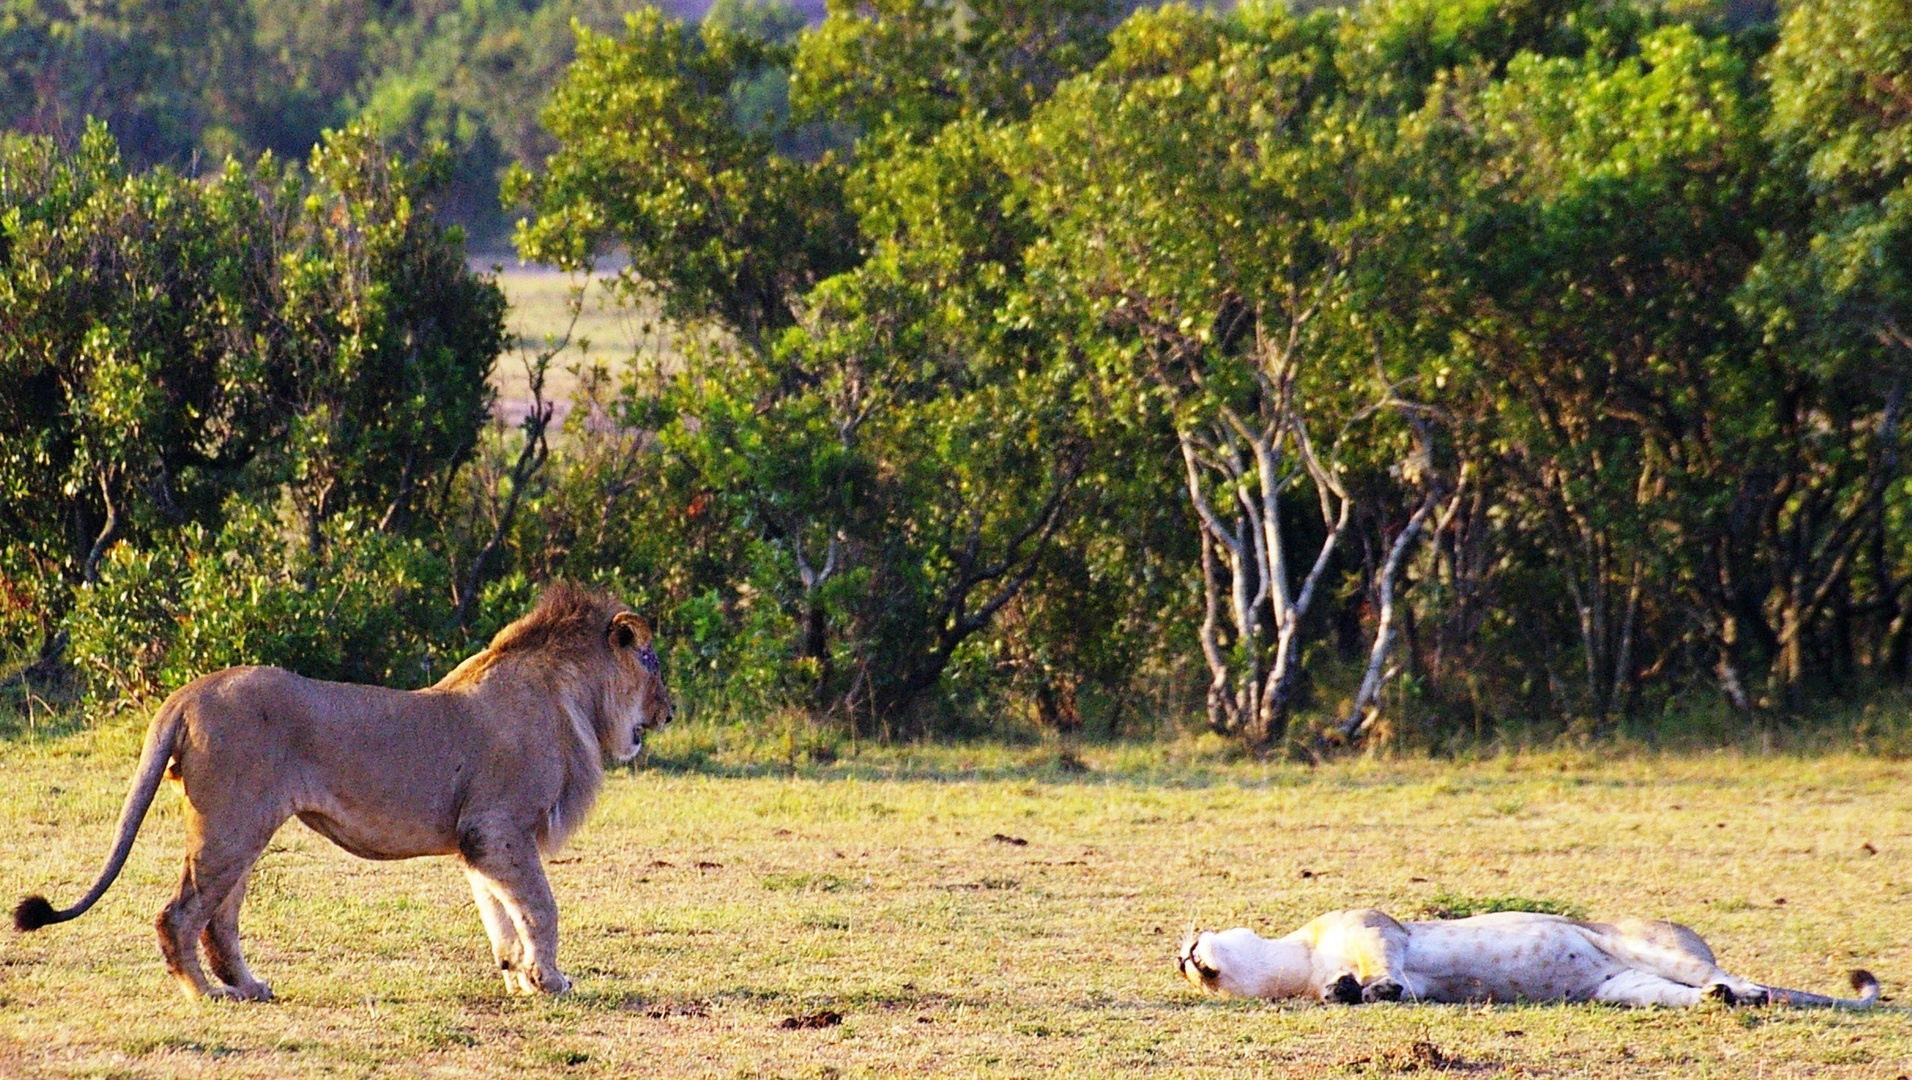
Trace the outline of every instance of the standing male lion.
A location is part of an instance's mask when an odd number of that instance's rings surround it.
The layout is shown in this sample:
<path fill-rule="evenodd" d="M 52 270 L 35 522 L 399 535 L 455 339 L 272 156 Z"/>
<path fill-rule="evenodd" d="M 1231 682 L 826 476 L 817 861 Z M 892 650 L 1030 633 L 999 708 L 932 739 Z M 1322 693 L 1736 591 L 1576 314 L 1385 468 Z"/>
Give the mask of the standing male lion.
<path fill-rule="evenodd" d="M 95 885 L 73 907 L 57 911 L 41 896 L 27 897 L 14 911 L 16 929 L 26 931 L 77 917 L 92 907 L 120 872 L 163 775 L 185 795 L 187 848 L 180 886 L 156 920 L 166 964 L 189 996 L 268 1001 L 271 989 L 252 975 L 241 956 L 238 919 L 250 869 L 280 825 L 294 816 L 347 851 L 370 860 L 453 854 L 460 856 L 509 993 L 562 993 L 571 985 L 556 965 L 557 910 L 540 862 L 582 822 L 602 783 L 604 761 L 627 763 L 640 751 L 644 732 L 668 722 L 672 708 L 646 622 L 610 596 L 560 584 L 547 589 L 535 607 L 429 689 L 410 691 L 311 680 L 271 667 L 236 667 L 201 677 L 168 697 L 148 726 L 138 771 L 125 800 L 112 853 Z M 218 985 L 206 979 L 197 954 L 202 939 Z"/>

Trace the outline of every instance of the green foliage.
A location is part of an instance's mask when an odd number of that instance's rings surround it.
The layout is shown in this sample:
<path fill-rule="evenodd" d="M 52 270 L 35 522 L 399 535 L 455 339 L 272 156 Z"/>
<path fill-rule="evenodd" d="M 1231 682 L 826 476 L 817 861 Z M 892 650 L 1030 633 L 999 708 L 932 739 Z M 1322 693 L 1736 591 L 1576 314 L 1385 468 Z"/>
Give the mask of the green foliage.
<path fill-rule="evenodd" d="M 305 8 L 264 1 L 69 17 L 36 5 L 6 7 L 0 73 L 14 88 L 85 58 L 115 58 L 101 112 L 136 166 L 186 147 L 289 145 L 349 116 L 375 116 L 415 158 L 405 165 L 355 126 L 328 137 L 304 168 L 229 165 L 205 181 L 125 165 L 100 127 L 72 147 L 13 139 L 0 171 L 0 643 L 15 667 L 72 625 L 74 652 L 104 691 L 142 692 L 246 655 L 405 684 L 559 576 L 607 583 L 656 617 L 672 674 L 694 710 L 781 723 L 790 759 L 850 739 L 1011 725 L 1117 730 L 1184 716 L 1205 695 L 1210 726 L 1262 750 L 1379 737 L 1426 745 L 1554 724 L 1579 734 L 1769 726 L 1912 675 L 1912 509 L 1902 409 L 1912 362 L 1912 114 L 1902 108 L 1912 17 L 1902 0 L 1798 4 L 1775 29 L 1749 4 L 1414 0 L 1235 7 L 833 0 L 814 27 L 788 3 L 723 0 L 698 24 L 591 3 Z M 484 429 L 502 309 L 432 213 L 462 207 L 508 161 L 522 255 L 575 270 L 615 260 L 617 295 L 667 323 L 674 351 L 618 372 L 587 369 L 561 439 Z M 229 94 L 152 94 L 190 65 L 270 53 L 274 79 L 228 80 Z M 35 91 L 14 124 L 66 117 L 80 98 Z M 107 645 L 146 621 L 169 627 L 146 653 Z M 409 597 L 380 622 L 380 592 Z M 60 621 L 77 604 L 99 629 Z"/>
<path fill-rule="evenodd" d="M 1461 190 L 1465 252 L 1445 295 L 1465 336 L 1450 352 L 1455 403 L 1470 422 L 1461 432 L 1470 452 L 1509 474 L 1491 479 L 1532 569 L 1523 589 L 1568 596 L 1578 642 L 1576 711 L 1597 721 L 1624 704 L 1634 646 L 1722 603 L 1702 564 L 1709 552 L 1667 540 L 1677 536 L 1717 535 L 1737 477 L 1754 475 L 1771 461 L 1775 420 L 1764 396 L 1782 377 L 1737 317 L 1733 295 L 1759 252 L 1759 231 L 1773 205 L 1759 196 L 1760 147 L 1743 64 L 1729 47 L 1676 26 L 1640 38 L 1638 57 L 1619 60 L 1516 58 L 1503 80 L 1451 99 L 1491 136 L 1480 168 Z M 1548 663 L 1511 641 L 1495 653 L 1514 664 Z"/>
<path fill-rule="evenodd" d="M 1912 116 L 1907 71 L 1912 69 L 1912 6 L 1891 0 L 1869 0 L 1849 5 L 1803 4 L 1790 11 L 1769 62 L 1773 104 L 1768 129 L 1780 151 L 1795 163 L 1803 159 L 1806 184 L 1813 198 L 1813 233 L 1804 245 L 1775 243 L 1773 276 L 1804 273 L 1814 278 L 1803 301 L 1795 296 L 1791 305 L 1807 321 L 1819 314 L 1820 347 L 1843 326 L 1874 336 L 1889 350 L 1894 373 L 1886 377 L 1892 386 L 1903 386 L 1903 373 L 1912 360 Z M 1826 311 L 1815 312 L 1813 292 L 1823 292 Z M 1788 270 L 1785 264 L 1803 262 L 1803 269 Z"/>
<path fill-rule="evenodd" d="M 1014 119 L 1025 115 L 1068 76 L 1092 67 L 1107 48 L 1106 38 L 1121 8 L 1114 0 L 978 0 L 961 4 L 947 0 L 829 0 L 827 17 L 818 29 L 800 39 L 793 75 L 794 104 L 799 115 L 846 122 L 873 136 L 925 137 L 957 118 L 985 116 Z"/>
<path fill-rule="evenodd" d="M 313 677 L 405 687 L 425 686 L 463 658 L 447 604 L 450 568 L 423 540 L 386 534 L 346 517 L 334 517 L 323 526 L 324 545 L 315 554 L 301 534 L 259 506 L 234 506 L 218 534 L 190 525 L 152 551 L 119 544 L 101 568 L 98 582 L 79 589 L 70 618 L 72 660 L 97 698 L 139 698 L 176 688 L 206 672 L 241 664 L 273 664 Z"/>
<path fill-rule="evenodd" d="M 632 290 L 657 289 L 671 315 L 714 322 L 729 337 L 691 351 L 680 375 L 627 390 L 626 422 L 653 430 L 660 461 L 646 490 L 652 504 L 622 526 L 645 534 L 623 550 L 652 550 L 655 535 L 677 539 L 656 566 L 677 582 L 676 604 L 696 665 L 724 678 L 734 701 L 797 702 L 891 733 L 919 726 L 960 653 L 1039 572 L 1074 504 L 1083 461 L 1073 367 L 1054 363 L 1058 329 L 1032 316 L 1008 324 L 992 314 L 1017 294 L 1027 227 L 1010 207 L 996 127 L 981 117 L 954 124 L 921 146 L 869 157 L 852 173 L 829 156 L 806 163 L 781 155 L 769 134 L 751 131 L 729 106 L 730 91 L 782 57 L 770 43 L 727 35 L 712 19 L 697 35 L 660 17 L 638 14 L 621 42 L 589 37 L 550 117 L 565 146 L 532 189 L 544 213 L 520 233 L 526 251 L 584 260 L 600 236 L 620 239 L 633 259 L 625 279 Z"/>
<path fill-rule="evenodd" d="M 459 4 L 362 3 L 351 0 L 191 0 L 185 3 L 126 2 L 87 6 L 10 0 L 0 12 L 0 126 L 49 136 L 80 132 L 89 116 L 105 122 L 133 166 L 212 164 L 269 150 L 286 160 L 303 160 L 328 130 L 367 120 L 413 154 L 437 140 L 449 149 L 452 181 L 439 206 L 488 246 L 504 241 L 510 224 L 496 203 L 500 173 L 512 161 L 534 161 L 552 147 L 537 120 L 546 96 L 573 52 L 572 19 L 600 29 L 616 25 L 627 5 L 613 0 L 465 0 Z"/>
<path fill-rule="evenodd" d="M 1199 645 L 1209 672 L 1210 724 L 1265 744 L 1364 650 L 1371 666 L 1344 733 L 1370 725 L 1371 685 L 1401 675 L 1390 707 L 1453 716 L 1558 715 L 1595 729 L 1640 710 L 1669 709 L 1694 680 L 1715 680 L 1734 708 L 1796 707 L 1840 611 L 1897 596 L 1896 384 L 1857 377 L 1876 351 L 1848 331 L 1895 286 L 1851 252 L 1896 251 L 1889 199 L 1834 218 L 1826 132 L 1786 116 L 1842 116 L 1877 80 L 1798 75 L 1821 55 L 1790 21 L 1767 99 L 1752 59 L 1765 39 L 1655 5 L 1398 1 L 1299 16 L 1266 4 L 1219 16 L 1172 4 L 1119 21 L 1108 6 L 836 4 L 786 52 L 766 32 L 745 41 L 640 16 L 622 44 L 592 38 L 550 116 L 563 146 L 545 176 L 522 181 L 541 213 L 521 234 L 525 251 L 581 264 L 610 239 L 632 252 L 628 292 L 655 291 L 677 319 L 717 324 L 680 375 L 627 388 L 625 423 L 654 433 L 655 461 L 640 467 L 658 508 L 631 519 L 695 558 L 637 540 L 720 675 L 764 707 L 895 716 L 1016 706 L 1059 728 L 1077 721 L 1083 688 L 1113 716 L 1143 670 L 1159 673 L 1159 702 L 1187 701 L 1186 658 Z M 793 115 L 857 132 L 851 163 L 789 156 L 737 92 L 789 64 Z M 1895 46 L 1865 45 L 1841 62 L 1885 73 Z M 1904 670 L 1903 626 L 1872 662 Z M 1799 182 L 1782 162 L 1819 160 Z"/>
<path fill-rule="evenodd" d="M 95 126 L 78 153 L 68 158 L 43 139 L 6 142 L 0 210 L 7 259 L 0 266 L 0 381 L 1 483 L 8 539 L 25 547 L 41 573 L 88 581 L 114 539 L 155 537 L 190 521 L 215 528 L 226 496 L 286 484 L 315 547 L 320 526 L 345 509 L 377 514 L 382 528 L 399 528 L 422 500 L 437 493 L 468 454 L 491 401 L 486 379 L 502 340 L 503 299 L 495 286 L 467 272 L 456 237 L 428 219 L 434 165 L 405 166 L 387 158 L 363 129 L 348 129 L 314 153 L 308 177 L 265 158 L 250 172 L 234 162 L 211 184 L 193 184 L 164 170 L 127 174 L 105 130 Z"/>
<path fill-rule="evenodd" d="M 490 370 L 502 341 L 503 299 L 495 285 L 467 271 L 457 234 L 431 221 L 431 194 L 444 175 L 440 159 L 408 165 L 387 156 L 363 128 L 333 134 L 301 172 L 263 156 L 251 170 L 231 161 L 215 179 L 198 184 L 162 170 L 126 172 L 110 136 L 97 124 L 71 156 L 45 140 L 10 138 L 0 152 L 0 491 L 0 565 L 8 588 L 7 647 L 56 653 L 62 619 L 103 694 L 178 686 L 206 662 L 282 661 L 316 674 L 409 672 L 407 654 L 375 647 L 382 637 L 424 636 L 445 621 L 446 575 L 436 522 L 420 512 L 443 508 L 491 407 Z M 266 541 L 257 506 L 281 507 L 300 544 L 296 559 Z M 390 605 L 407 590 L 426 598 L 375 616 L 377 596 Z"/>
<path fill-rule="evenodd" d="M 754 348 L 767 349 L 772 335 L 793 323 L 792 302 L 804 288 L 854 263 L 853 233 L 839 194 L 844 168 L 830 156 L 805 164 L 774 153 L 775 132 L 739 124 L 732 90 L 787 62 L 788 48 L 711 21 L 696 32 L 650 8 L 629 15 L 622 40 L 580 29 L 579 57 L 555 92 L 544 121 L 562 146 L 537 177 L 521 169 L 513 172 L 506 194 L 534 204 L 539 216 L 520 224 L 517 240 L 521 256 L 569 268 L 586 265 L 601 248 L 616 243 L 631 260 L 623 276 L 635 294 L 656 290 L 670 318 L 714 320 Z"/>

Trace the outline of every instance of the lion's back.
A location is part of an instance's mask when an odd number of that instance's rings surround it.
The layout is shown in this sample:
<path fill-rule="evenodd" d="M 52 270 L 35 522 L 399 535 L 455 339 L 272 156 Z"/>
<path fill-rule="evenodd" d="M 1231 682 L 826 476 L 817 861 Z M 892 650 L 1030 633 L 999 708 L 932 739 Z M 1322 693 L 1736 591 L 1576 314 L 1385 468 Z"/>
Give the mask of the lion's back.
<path fill-rule="evenodd" d="M 277 771 L 302 768 L 332 778 L 374 773 L 383 784 L 423 779 L 413 774 L 423 765 L 438 773 L 435 763 L 489 752 L 484 726 L 475 722 L 463 697 L 430 691 L 421 692 L 312 679 L 271 666 L 233 667 L 203 676 L 177 691 L 167 704 L 183 707 L 190 736 L 181 747 L 180 764 L 189 774 L 196 763 L 225 775 L 267 769 Z"/>

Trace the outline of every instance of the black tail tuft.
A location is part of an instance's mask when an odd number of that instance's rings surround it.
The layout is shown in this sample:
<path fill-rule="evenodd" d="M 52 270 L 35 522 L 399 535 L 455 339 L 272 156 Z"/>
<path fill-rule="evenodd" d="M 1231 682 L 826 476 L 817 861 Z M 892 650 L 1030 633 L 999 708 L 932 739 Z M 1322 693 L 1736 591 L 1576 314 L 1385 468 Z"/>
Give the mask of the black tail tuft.
<path fill-rule="evenodd" d="M 1868 971 L 1861 969 L 1855 969 L 1850 974 L 1849 978 L 1852 989 L 1864 996 L 1870 996 L 1877 992 L 1878 983 L 1875 977 Z"/>
<path fill-rule="evenodd" d="M 35 894 L 24 899 L 14 908 L 13 919 L 15 930 L 22 932 L 34 931 L 59 920 L 58 914 L 46 898 Z"/>

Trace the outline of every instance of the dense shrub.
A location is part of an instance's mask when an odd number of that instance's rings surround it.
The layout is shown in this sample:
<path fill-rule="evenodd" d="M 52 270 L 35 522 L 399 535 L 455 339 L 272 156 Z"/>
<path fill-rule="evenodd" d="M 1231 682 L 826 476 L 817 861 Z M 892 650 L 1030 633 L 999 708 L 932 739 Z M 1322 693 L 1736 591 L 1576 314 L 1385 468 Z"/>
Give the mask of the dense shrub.
<path fill-rule="evenodd" d="M 620 501 L 608 549 L 566 544 L 568 573 L 640 566 L 671 585 L 658 599 L 738 695 L 905 733 L 1021 714 L 1061 728 L 1081 721 L 1085 701 L 1112 728 L 1129 701 L 1177 713 L 1205 692 L 1209 725 L 1259 746 L 1385 736 L 1423 742 L 1538 719 L 1586 734 L 1698 715 L 1703 696 L 1739 725 L 1905 678 L 1912 656 L 1912 548 L 1905 539 L 1904 113 L 1882 104 L 1902 45 L 1903 0 L 1842 8 L 1803 4 L 1774 35 L 1745 21 L 1652 4 L 1379 0 L 1349 9 L 1247 3 L 1234 11 L 990 2 L 840 4 L 794 43 L 794 115 L 857 133 L 850 156 L 789 157 L 772 131 L 728 121 L 728 95 L 779 55 L 771 47 L 645 15 L 623 40 L 591 36 L 546 115 L 560 149 L 518 185 L 537 211 L 520 232 L 524 252 L 580 266 L 614 245 L 638 254 L 620 280 L 705 343 L 668 376 L 631 379 L 620 423 L 645 446 L 643 506 Z M 557 531 L 589 534 L 589 494 L 563 496 L 588 516 Z"/>
<path fill-rule="evenodd" d="M 72 153 L 43 138 L 0 140 L 0 509 L 0 646 L 57 654 L 64 622 L 105 693 L 170 688 L 208 663 L 276 659 L 316 673 L 392 676 L 413 683 L 456 598 L 443 563 L 456 557 L 440 521 L 456 477 L 477 449 L 493 395 L 487 380 L 503 339 L 503 294 L 466 268 L 460 236 L 431 218 L 432 194 L 444 180 L 442 160 L 399 161 L 362 128 L 334 133 L 303 169 L 263 158 L 249 168 L 231 161 L 209 182 L 123 168 L 111 136 L 95 125 Z M 381 591 L 397 606 L 382 614 L 371 598 Z"/>
<path fill-rule="evenodd" d="M 1777 26 L 1670 5 L 1599 0 L 1379 0 L 1356 6 L 1244 4 L 1226 12 L 1089 0 L 833 3 L 818 27 L 728 3 L 701 27 L 641 11 L 620 36 L 586 32 L 544 118 L 555 151 L 511 181 L 533 210 L 517 232 L 524 255 L 582 270 L 614 255 L 614 291 L 665 321 L 677 347 L 618 374 L 589 370 L 562 437 L 482 429 L 499 301 L 425 209 L 445 159 L 391 160 L 360 130 L 334 136 L 305 170 L 230 165 L 210 183 L 122 169 L 101 132 L 69 155 L 41 139 L 8 142 L 0 189 L 0 646 L 17 652 L 69 621 L 76 655 L 101 693 L 160 690 L 209 665 L 269 659 L 317 673 L 416 684 L 557 576 L 608 583 L 652 615 L 690 712 L 824 726 L 887 737 L 1040 726 L 1118 731 L 1191 715 L 1255 748 L 1673 729 L 1710 737 L 1798 722 L 1852 695 L 1891 695 L 1912 671 L 1912 506 L 1904 405 L 1912 370 L 1912 161 L 1897 86 L 1912 41 L 1906 0 L 1797 4 Z M 1869 746 L 1899 737 L 1869 717 Z"/>
<path fill-rule="evenodd" d="M 302 533 L 266 509 L 250 505 L 234 508 L 218 533 L 190 524 L 154 550 L 121 543 L 104 562 L 97 581 L 78 590 L 70 617 L 71 659 L 98 698 L 141 697 L 176 688 L 201 674 L 239 664 L 274 664 L 313 677 L 408 687 L 428 685 L 457 662 L 464 637 L 450 622 L 448 567 L 421 539 L 385 534 L 343 515 L 327 522 L 316 553 Z"/>

